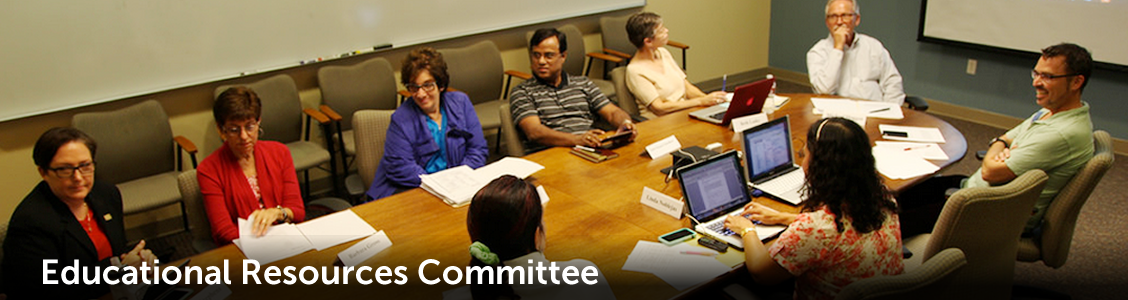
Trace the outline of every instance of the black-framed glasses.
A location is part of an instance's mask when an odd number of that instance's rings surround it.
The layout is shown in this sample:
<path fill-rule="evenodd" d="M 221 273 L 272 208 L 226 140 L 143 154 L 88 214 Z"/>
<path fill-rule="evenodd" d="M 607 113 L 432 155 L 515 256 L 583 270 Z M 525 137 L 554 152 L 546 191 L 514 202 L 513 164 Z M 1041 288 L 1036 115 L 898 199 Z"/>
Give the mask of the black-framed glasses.
<path fill-rule="evenodd" d="M 68 166 L 62 167 L 48 168 L 47 170 L 53 173 L 56 177 L 61 178 L 69 178 L 73 176 L 76 171 L 79 171 L 82 176 L 86 177 L 90 177 L 94 175 L 95 164 L 92 160 L 91 162 L 82 163 L 77 166 L 73 167 Z"/>
<path fill-rule="evenodd" d="M 421 89 L 427 92 L 431 92 L 436 90 L 437 86 L 436 82 L 432 81 L 428 81 L 420 85 L 412 84 L 408 84 L 405 86 L 408 91 L 412 93 L 416 93 L 417 91 Z"/>
<path fill-rule="evenodd" d="M 230 137 L 238 137 L 242 131 L 246 131 L 248 133 L 255 133 L 259 128 L 259 122 L 254 122 L 243 126 L 230 126 L 222 128 L 223 134 L 224 134 Z"/>
<path fill-rule="evenodd" d="M 1035 70 L 1031 70 L 1031 78 L 1035 80 L 1039 80 L 1046 81 L 1058 78 L 1076 76 L 1082 74 L 1078 73 L 1074 73 L 1059 75 L 1055 75 L 1047 73 L 1042 73 Z"/>
<path fill-rule="evenodd" d="M 849 21 L 853 20 L 856 15 L 857 14 L 851 13 L 845 13 L 841 14 L 837 14 L 827 15 L 826 18 L 829 21 L 833 21 L 842 20 Z"/>

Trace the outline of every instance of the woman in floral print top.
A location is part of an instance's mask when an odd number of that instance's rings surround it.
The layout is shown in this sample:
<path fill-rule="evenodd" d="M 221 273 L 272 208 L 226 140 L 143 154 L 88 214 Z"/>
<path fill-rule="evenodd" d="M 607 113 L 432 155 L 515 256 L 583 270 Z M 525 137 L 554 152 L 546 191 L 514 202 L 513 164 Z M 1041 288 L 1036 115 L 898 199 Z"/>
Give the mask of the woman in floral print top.
<path fill-rule="evenodd" d="M 873 276 L 901 274 L 903 270 L 902 245 L 896 202 L 882 183 L 876 170 L 868 138 L 864 130 L 852 121 L 840 118 L 821 119 L 813 124 L 807 134 L 807 145 L 800 156 L 804 158 L 802 165 L 806 174 L 805 198 L 799 214 L 782 213 L 757 203 L 752 203 L 745 207 L 744 216 L 729 216 L 725 226 L 742 235 L 745 246 L 746 266 L 758 284 L 774 284 L 795 276 L 795 299 L 833 299 L 842 288 L 855 281 Z M 755 232 L 753 220 L 767 224 L 790 224 L 770 248 L 765 246 Z"/>

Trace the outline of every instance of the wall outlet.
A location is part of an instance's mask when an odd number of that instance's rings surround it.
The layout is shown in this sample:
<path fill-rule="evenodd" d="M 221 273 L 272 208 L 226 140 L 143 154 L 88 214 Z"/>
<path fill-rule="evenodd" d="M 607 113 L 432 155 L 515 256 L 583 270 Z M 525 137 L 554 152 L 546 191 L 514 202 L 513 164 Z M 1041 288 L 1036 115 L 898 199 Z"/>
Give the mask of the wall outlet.
<path fill-rule="evenodd" d="M 966 73 L 970 75 L 974 75 L 976 74 L 977 66 L 977 60 L 975 59 L 968 59 L 966 70 Z"/>

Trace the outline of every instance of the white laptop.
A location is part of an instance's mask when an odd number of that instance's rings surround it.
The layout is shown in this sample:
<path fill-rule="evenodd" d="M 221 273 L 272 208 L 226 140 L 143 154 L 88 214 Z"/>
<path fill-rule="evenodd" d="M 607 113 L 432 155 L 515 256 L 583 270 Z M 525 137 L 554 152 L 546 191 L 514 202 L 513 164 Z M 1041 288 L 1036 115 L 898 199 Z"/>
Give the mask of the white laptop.
<path fill-rule="evenodd" d="M 742 144 L 745 155 L 745 163 L 750 186 L 795 205 L 799 204 L 802 200 L 800 190 L 805 182 L 805 172 L 793 162 L 791 136 L 788 116 L 784 116 L 749 129 L 742 132 Z"/>
<path fill-rule="evenodd" d="M 695 227 L 695 231 L 726 242 L 739 250 L 744 248 L 740 236 L 723 227 L 726 216 L 741 213 L 745 204 L 752 201 L 745 183 L 744 172 L 740 164 L 739 157 L 736 151 L 730 151 L 678 169 L 677 176 L 688 207 L 688 214 L 698 223 Z M 781 225 L 757 225 L 756 230 L 761 240 L 767 240 L 787 228 Z"/>

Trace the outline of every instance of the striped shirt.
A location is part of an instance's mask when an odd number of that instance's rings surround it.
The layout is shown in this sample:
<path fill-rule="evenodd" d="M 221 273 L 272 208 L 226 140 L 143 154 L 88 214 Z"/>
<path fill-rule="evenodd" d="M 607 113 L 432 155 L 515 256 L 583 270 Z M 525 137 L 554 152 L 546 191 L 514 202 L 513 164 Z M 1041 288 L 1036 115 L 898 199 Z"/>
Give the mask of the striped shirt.
<path fill-rule="evenodd" d="M 528 80 L 515 87 L 510 96 L 511 111 L 515 124 L 519 124 L 522 119 L 532 116 L 539 116 L 541 123 L 554 130 L 568 133 L 579 134 L 591 129 L 597 113 L 601 108 L 612 103 L 588 78 L 581 76 L 575 76 L 562 73 L 560 87 L 554 87 L 547 83 L 536 78 Z"/>

